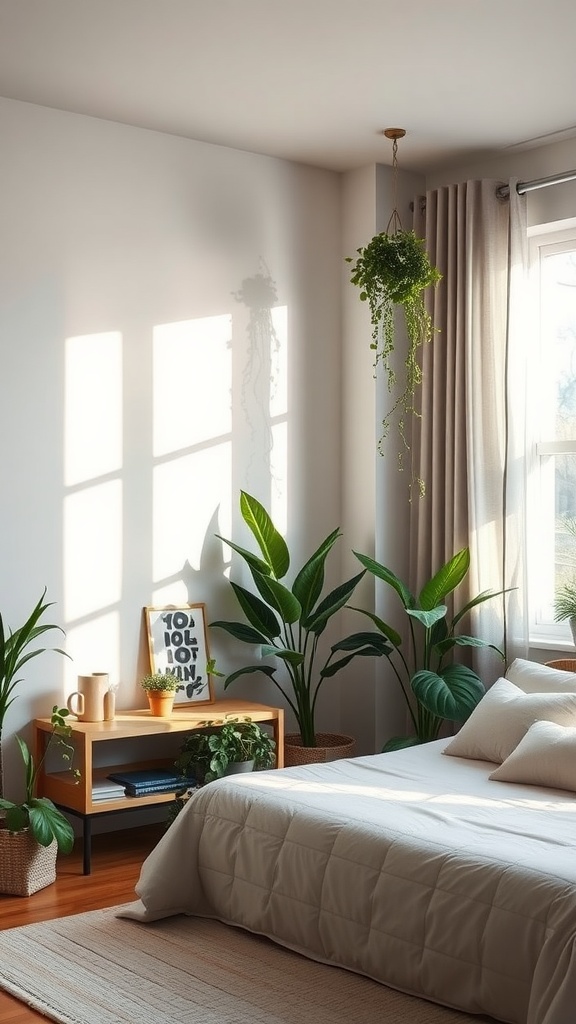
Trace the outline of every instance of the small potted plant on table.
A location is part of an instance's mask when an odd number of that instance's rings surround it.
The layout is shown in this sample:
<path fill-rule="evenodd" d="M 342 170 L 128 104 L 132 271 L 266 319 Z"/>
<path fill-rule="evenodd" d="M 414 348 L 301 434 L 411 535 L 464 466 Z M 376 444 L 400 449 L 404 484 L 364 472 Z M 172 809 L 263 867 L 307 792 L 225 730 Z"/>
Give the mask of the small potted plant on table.
<path fill-rule="evenodd" d="M 141 685 L 147 695 L 151 714 L 155 717 L 167 718 L 171 716 L 176 692 L 179 686 L 179 680 L 174 674 L 166 672 L 156 672 L 148 674 L 142 678 Z"/>

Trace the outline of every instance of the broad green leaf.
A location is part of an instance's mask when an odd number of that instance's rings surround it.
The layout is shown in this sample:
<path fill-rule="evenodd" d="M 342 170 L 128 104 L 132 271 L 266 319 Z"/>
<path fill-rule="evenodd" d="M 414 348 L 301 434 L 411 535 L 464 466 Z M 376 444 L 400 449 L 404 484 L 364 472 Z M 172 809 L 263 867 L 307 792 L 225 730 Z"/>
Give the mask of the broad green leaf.
<path fill-rule="evenodd" d="M 246 549 L 225 538 L 217 534 L 215 536 L 229 546 L 242 557 L 251 569 L 269 576 L 272 572 L 272 567 L 266 562 Z"/>
<path fill-rule="evenodd" d="M 269 665 L 254 665 L 250 666 L 246 666 L 230 674 L 226 679 L 224 683 L 224 689 L 227 689 L 229 685 L 241 676 L 260 672 L 266 675 L 275 682 L 274 677 L 276 670 L 276 668 Z"/>
<path fill-rule="evenodd" d="M 468 571 L 470 563 L 470 550 L 466 547 L 451 558 L 424 586 L 419 596 L 418 603 L 423 609 L 430 610 L 444 602 L 445 597 L 453 591 L 465 577 Z"/>
<path fill-rule="evenodd" d="M 433 627 L 436 623 L 445 618 L 448 609 L 444 605 L 440 605 L 429 610 L 415 609 L 407 609 L 407 613 L 410 617 L 419 621 L 425 628 L 429 629 Z"/>
<path fill-rule="evenodd" d="M 67 820 L 48 798 L 38 798 L 31 801 L 29 806 L 30 826 L 33 833 L 38 842 L 44 846 L 49 846 L 53 839 L 56 839 L 60 852 L 69 853 L 73 847 L 74 839 L 73 829 Z"/>
<path fill-rule="evenodd" d="M 276 579 L 282 579 L 288 571 L 290 564 L 289 552 L 285 540 L 274 525 L 271 518 L 266 510 L 257 499 L 241 490 L 240 497 L 240 507 L 243 518 L 254 536 L 265 559 L 271 567 Z"/>
<path fill-rule="evenodd" d="M 283 622 L 289 624 L 296 622 L 300 619 L 302 609 L 300 603 L 290 590 L 277 580 L 272 577 L 253 572 L 254 581 L 261 595 L 280 615 Z"/>
<path fill-rule="evenodd" d="M 422 669 L 412 677 L 411 686 L 418 701 L 430 712 L 444 719 L 461 722 L 466 720 L 484 695 L 485 689 L 477 674 L 465 666 L 457 665 L 449 665 L 440 674 Z"/>
<path fill-rule="evenodd" d="M 304 628 L 316 634 L 320 634 L 323 630 L 328 620 L 341 608 L 346 604 L 360 580 L 364 577 L 365 571 L 363 571 L 334 590 L 325 598 L 311 614 L 309 618 L 303 624 Z"/>
<path fill-rule="evenodd" d="M 392 648 L 381 633 L 369 632 L 360 632 L 351 635 L 334 644 L 331 648 L 332 652 L 340 651 L 352 651 L 369 654 L 373 656 L 385 655 L 391 652 Z"/>
<path fill-rule="evenodd" d="M 442 653 L 446 653 L 449 650 L 457 646 L 483 648 L 488 648 L 493 650 L 504 660 L 504 652 L 495 645 L 475 637 L 463 635 L 460 635 L 455 637 L 451 636 L 436 645 L 438 650 Z"/>
<path fill-rule="evenodd" d="M 473 608 L 487 601 L 510 592 L 518 588 L 508 588 L 508 589 L 497 591 L 484 591 L 471 600 L 454 616 L 453 625 L 455 625 Z"/>
<path fill-rule="evenodd" d="M 391 586 L 397 593 L 405 608 L 410 608 L 414 606 L 416 602 L 413 596 L 401 580 L 389 569 L 370 557 L 354 551 L 355 555 L 368 571 Z"/>
<path fill-rule="evenodd" d="M 301 569 L 294 581 L 292 591 L 299 601 L 302 607 L 302 619 L 304 620 L 308 617 L 320 596 L 324 581 L 324 567 L 327 556 L 336 541 L 341 535 L 340 530 L 336 529 L 328 536 Z"/>
<path fill-rule="evenodd" d="M 231 585 L 240 605 L 250 624 L 257 630 L 270 639 L 280 635 L 281 627 L 272 609 L 255 595 L 239 585 L 231 582 Z"/>
<path fill-rule="evenodd" d="M 269 638 L 245 623 L 224 621 L 218 620 L 210 623 L 210 628 L 214 627 L 221 628 L 237 639 L 245 643 L 253 645 L 259 645 L 267 643 Z"/>
<path fill-rule="evenodd" d="M 279 648 L 268 645 L 262 647 L 261 653 L 263 657 L 272 656 L 278 657 L 283 661 L 292 665 L 301 665 L 304 661 L 304 655 L 301 653 L 290 648 Z"/>
<path fill-rule="evenodd" d="M 390 642 L 395 648 L 400 648 L 402 645 L 402 638 L 399 633 L 375 614 L 348 604 L 348 609 L 357 611 L 371 619 L 380 631 Z"/>

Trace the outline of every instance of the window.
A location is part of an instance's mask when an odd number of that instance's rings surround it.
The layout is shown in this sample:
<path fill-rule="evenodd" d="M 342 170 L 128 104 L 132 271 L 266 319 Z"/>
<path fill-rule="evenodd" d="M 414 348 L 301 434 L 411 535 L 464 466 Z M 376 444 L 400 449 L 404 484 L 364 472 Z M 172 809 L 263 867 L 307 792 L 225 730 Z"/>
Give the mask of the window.
<path fill-rule="evenodd" d="M 541 234 L 531 231 L 531 294 L 535 304 L 532 322 L 535 327 L 532 350 L 528 340 L 527 349 L 535 355 L 530 361 L 528 404 L 528 428 L 533 434 L 528 439 L 529 496 L 528 509 L 528 576 L 531 642 L 552 647 L 573 646 L 568 622 L 555 623 L 555 597 L 563 585 L 576 583 L 576 222 L 571 228 Z"/>

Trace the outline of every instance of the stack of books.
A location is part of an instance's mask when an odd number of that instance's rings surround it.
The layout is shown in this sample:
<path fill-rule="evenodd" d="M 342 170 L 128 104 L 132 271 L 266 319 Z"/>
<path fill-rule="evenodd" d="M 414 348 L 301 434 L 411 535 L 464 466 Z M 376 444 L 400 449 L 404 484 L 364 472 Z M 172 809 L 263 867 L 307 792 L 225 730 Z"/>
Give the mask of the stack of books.
<path fill-rule="evenodd" d="M 95 779 L 92 783 L 92 802 L 108 801 L 116 799 L 122 799 L 126 796 L 124 786 L 104 778 L 105 779 Z"/>
<path fill-rule="evenodd" d="M 131 797 L 135 797 L 157 793 L 159 794 L 179 791 L 188 788 L 195 788 L 198 782 L 193 778 L 185 778 L 169 769 L 146 769 L 144 770 L 130 770 L 125 772 L 111 773 L 107 778 L 113 783 L 121 786 L 125 795 Z"/>

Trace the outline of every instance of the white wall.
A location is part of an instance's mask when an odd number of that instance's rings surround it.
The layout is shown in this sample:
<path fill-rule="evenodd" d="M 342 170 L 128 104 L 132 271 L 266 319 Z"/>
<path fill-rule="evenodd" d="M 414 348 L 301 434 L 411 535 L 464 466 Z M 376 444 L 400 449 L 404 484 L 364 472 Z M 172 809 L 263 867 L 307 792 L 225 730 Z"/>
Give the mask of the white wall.
<path fill-rule="evenodd" d="M 344 534 L 328 567 L 328 584 L 335 585 L 358 570 L 352 549 L 373 553 L 402 572 L 406 549 L 406 496 L 390 463 L 376 455 L 378 408 L 372 373 L 368 309 L 358 302 L 344 258 L 384 227 L 392 207 L 391 169 L 369 167 L 344 175 L 8 100 L 0 100 L 2 151 L 0 206 L 0 427 L 3 479 L 0 543 L 0 609 L 7 625 L 18 626 L 47 585 L 51 620 L 65 627 L 71 662 L 50 654 L 30 662 L 6 726 L 6 789 L 14 793 L 19 775 L 13 734 L 66 698 L 80 673 L 103 669 L 119 684 L 118 705 L 123 709 L 143 704 L 137 681 L 143 664 L 142 606 L 170 601 L 207 601 L 209 619 L 234 612 L 215 530 L 243 540 L 236 502 L 242 486 L 283 515 L 297 565 L 339 524 Z M 319 724 L 355 733 L 362 751 L 374 750 L 396 727 L 397 706 L 383 694 L 382 664 L 366 661 L 325 686 Z M 277 486 L 269 468 L 269 366 L 264 350 L 270 331 L 237 296 L 257 273 L 269 273 L 277 292 L 275 325 L 287 344 L 287 445 L 286 479 Z M 576 142 L 531 151 L 494 156 L 429 177 L 427 187 L 465 177 L 517 175 L 522 181 L 576 166 Z M 531 194 L 531 223 L 571 216 L 576 208 L 576 184 Z M 213 630 L 209 644 L 224 671 L 236 667 L 238 654 Z M 277 696 L 264 681 L 234 692 L 273 702 Z M 417 176 L 402 174 L 402 205 L 425 185 Z M 369 608 L 374 599 L 373 583 L 365 580 L 357 600 Z M 169 357 L 175 362 L 173 375 L 163 376 Z M 346 631 L 362 627 L 356 619 L 346 621 Z"/>
<path fill-rule="evenodd" d="M 144 705 L 138 681 L 143 659 L 142 606 L 177 601 L 207 602 L 209 620 L 233 614 L 216 528 L 226 536 L 238 525 L 238 491 L 243 486 L 283 515 L 284 494 L 289 542 L 299 565 L 341 519 L 340 177 L 334 173 L 9 100 L 0 100 L 2 159 L 0 274 L 0 429 L 3 481 L 0 541 L 0 608 L 6 625 L 18 627 L 46 586 L 54 605 L 46 619 L 64 627 L 72 662 L 47 654 L 29 663 L 6 724 L 6 792 L 14 792 L 20 773 L 13 734 L 66 698 L 81 673 L 106 670 L 119 686 L 119 709 Z M 270 331 L 237 296 L 246 280 L 262 272 L 273 278 L 280 312 L 276 325 L 287 350 L 288 404 L 282 402 L 283 372 L 275 408 L 287 432 L 287 463 L 277 488 L 269 469 L 270 386 L 266 347 Z M 236 667 L 223 635 L 212 631 L 209 644 L 224 672 Z M 234 692 L 277 703 L 276 693 L 263 683 Z M 337 688 L 324 710 L 327 726 L 340 716 Z M 340 552 L 330 572 L 338 583 Z"/>

